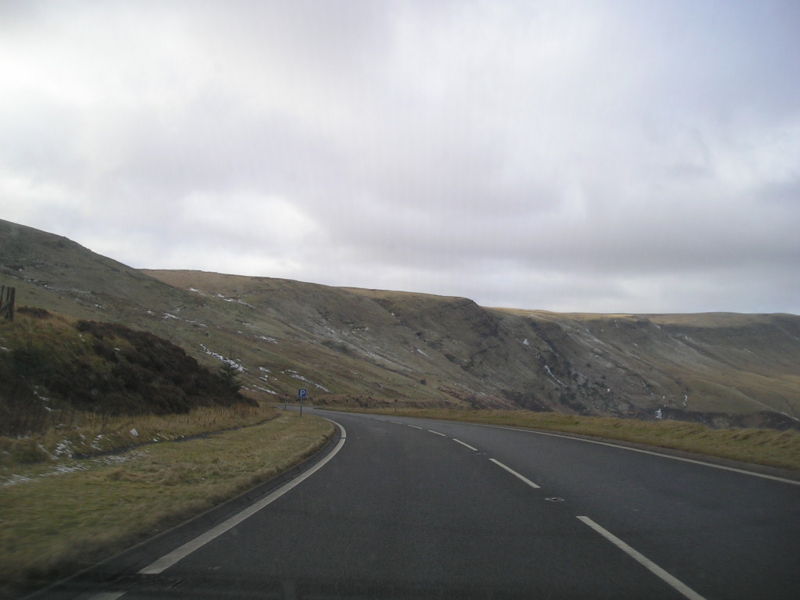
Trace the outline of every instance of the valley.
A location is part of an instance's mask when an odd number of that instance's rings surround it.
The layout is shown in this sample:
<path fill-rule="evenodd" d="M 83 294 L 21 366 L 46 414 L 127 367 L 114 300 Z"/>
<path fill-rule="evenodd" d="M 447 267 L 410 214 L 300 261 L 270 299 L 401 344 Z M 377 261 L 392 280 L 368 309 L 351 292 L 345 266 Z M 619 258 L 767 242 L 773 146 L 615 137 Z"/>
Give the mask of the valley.
<path fill-rule="evenodd" d="M 74 318 L 116 322 L 169 339 L 207 367 L 217 368 L 226 360 L 240 369 L 245 392 L 261 400 L 293 397 L 300 386 L 308 389 L 315 404 L 332 405 L 523 409 L 590 415 L 654 418 L 657 410 L 662 417 L 699 421 L 716 426 L 796 427 L 800 413 L 800 316 L 785 314 L 762 315 L 718 313 L 683 315 L 563 314 L 544 311 L 481 307 L 469 299 L 405 292 L 334 287 L 280 279 L 188 271 L 137 270 L 95 253 L 63 237 L 0 220 L 0 281 L 17 289 L 17 304 L 45 308 Z"/>

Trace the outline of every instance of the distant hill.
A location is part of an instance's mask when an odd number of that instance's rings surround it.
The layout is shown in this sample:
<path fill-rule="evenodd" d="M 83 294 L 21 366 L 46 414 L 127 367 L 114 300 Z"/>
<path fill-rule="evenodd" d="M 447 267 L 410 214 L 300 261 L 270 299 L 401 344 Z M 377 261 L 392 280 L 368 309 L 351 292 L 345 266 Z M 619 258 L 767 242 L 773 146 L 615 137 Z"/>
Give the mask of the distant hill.
<path fill-rule="evenodd" d="M 481 307 L 467 299 L 413 293 L 333 287 L 265 277 L 249 277 L 192 271 L 139 271 L 92 252 L 61 237 L 0 220 L 0 282 L 16 286 L 18 303 L 40 306 L 80 318 L 114 321 L 166 337 L 209 366 L 230 359 L 245 369 L 242 380 L 250 390 L 271 397 L 295 394 L 298 387 L 307 387 L 317 403 L 349 401 L 365 404 L 446 405 L 507 408 L 520 407 L 587 414 L 652 417 L 658 408 L 665 417 L 695 419 L 713 423 L 791 426 L 800 416 L 800 317 L 793 315 L 698 314 L 694 315 L 625 315 L 571 314 Z"/>

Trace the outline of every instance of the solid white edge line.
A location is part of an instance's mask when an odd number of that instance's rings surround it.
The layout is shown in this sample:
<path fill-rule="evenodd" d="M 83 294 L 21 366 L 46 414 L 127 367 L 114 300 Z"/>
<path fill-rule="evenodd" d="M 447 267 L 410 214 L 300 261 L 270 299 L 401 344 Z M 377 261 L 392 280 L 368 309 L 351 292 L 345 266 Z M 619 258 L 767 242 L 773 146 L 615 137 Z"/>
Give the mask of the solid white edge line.
<path fill-rule="evenodd" d="M 489 460 L 498 466 L 505 470 L 519 479 L 531 487 L 535 489 L 540 489 L 540 486 L 535 483 L 527 478 L 494 458 L 490 458 Z"/>
<path fill-rule="evenodd" d="M 555 437 L 587 443 L 601 445 L 660 457 L 714 468 L 786 483 L 794 485 L 800 485 L 800 481 L 792 480 L 780 477 L 712 463 L 699 460 L 676 456 L 653 451 L 630 447 L 602 441 L 586 439 L 562 434 L 539 431 L 535 430 L 484 424 L 475 424 L 485 427 L 514 431 L 545 436 Z"/>
<path fill-rule="evenodd" d="M 443 433 L 431 429 L 427 429 L 427 431 L 436 435 L 447 437 L 447 435 Z"/>
<path fill-rule="evenodd" d="M 705 600 L 705 598 L 693 590 L 633 548 L 623 541 L 618 538 L 587 516 L 577 516 L 578 519 L 590 527 L 668 584 L 689 600 Z"/>
<path fill-rule="evenodd" d="M 255 503 L 249 506 L 230 518 L 165 555 L 140 570 L 138 574 L 149 575 L 159 574 L 211 541 L 226 532 L 275 501 L 318 471 L 330 461 L 342 448 L 346 440 L 346 431 L 342 425 L 330 419 L 326 419 L 339 427 L 341 435 L 340 440 L 330 453 L 311 468 Z"/>
<path fill-rule="evenodd" d="M 479 450 L 478 449 L 458 439 L 454 438 L 452 438 L 454 442 L 456 442 L 464 446 L 473 451 L 477 452 Z"/>

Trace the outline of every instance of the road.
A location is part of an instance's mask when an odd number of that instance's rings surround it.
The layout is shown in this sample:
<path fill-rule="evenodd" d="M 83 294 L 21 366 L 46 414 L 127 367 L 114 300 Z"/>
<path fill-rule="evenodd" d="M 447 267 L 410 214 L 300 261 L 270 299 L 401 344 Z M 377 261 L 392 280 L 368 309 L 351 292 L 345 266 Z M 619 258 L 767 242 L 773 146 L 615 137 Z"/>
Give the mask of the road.
<path fill-rule="evenodd" d="M 387 416 L 316 412 L 337 421 L 346 433 L 323 465 L 287 492 L 276 491 L 248 514 L 228 513 L 144 546 L 106 566 L 103 576 L 86 577 L 50 594 L 54 597 L 80 597 L 95 600 L 171 598 L 660 598 L 800 598 L 800 485 L 565 437 L 476 425 Z M 197 538 L 216 524 L 213 534 Z"/>

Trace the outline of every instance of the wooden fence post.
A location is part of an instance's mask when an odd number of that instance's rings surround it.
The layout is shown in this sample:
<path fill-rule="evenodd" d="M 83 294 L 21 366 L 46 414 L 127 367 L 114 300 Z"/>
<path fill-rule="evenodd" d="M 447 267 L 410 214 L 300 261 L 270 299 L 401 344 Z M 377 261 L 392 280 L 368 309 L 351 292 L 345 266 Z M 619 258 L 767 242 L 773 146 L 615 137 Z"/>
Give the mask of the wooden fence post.
<path fill-rule="evenodd" d="M 14 321 L 15 299 L 15 288 L 8 286 L 0 286 L 0 316 L 10 321 Z"/>

